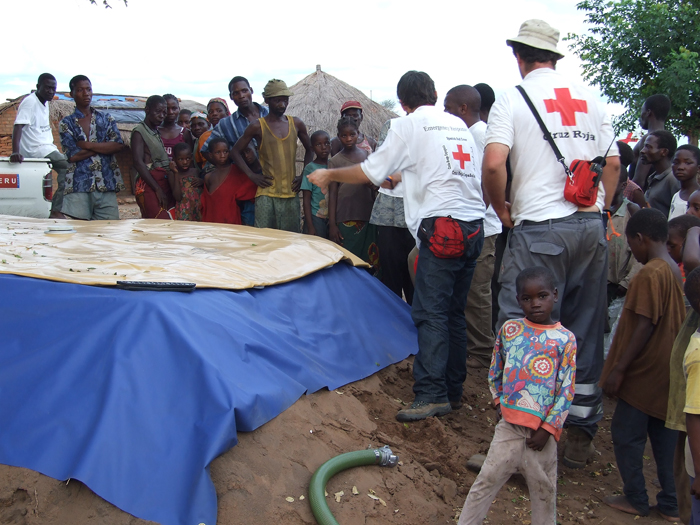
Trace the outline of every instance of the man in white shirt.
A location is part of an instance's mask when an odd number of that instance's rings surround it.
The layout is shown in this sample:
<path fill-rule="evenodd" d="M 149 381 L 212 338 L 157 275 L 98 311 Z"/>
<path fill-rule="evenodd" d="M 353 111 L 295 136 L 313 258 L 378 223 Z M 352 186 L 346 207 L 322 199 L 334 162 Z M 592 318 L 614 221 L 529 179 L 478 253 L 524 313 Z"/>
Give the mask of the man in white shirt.
<path fill-rule="evenodd" d="M 55 77 L 48 73 L 43 73 L 38 79 L 36 92 L 25 97 L 20 104 L 18 110 L 13 129 L 11 163 L 20 163 L 26 158 L 50 158 L 52 168 L 57 172 L 58 189 L 53 196 L 50 218 L 65 218 L 61 212 L 66 172 L 69 166 L 66 156 L 59 152 L 53 141 L 53 136 L 50 123 L 48 102 L 52 100 L 56 92 L 57 84 Z"/>
<path fill-rule="evenodd" d="M 594 450 L 591 442 L 602 414 L 602 392 L 598 384 L 603 363 L 603 335 L 606 312 L 607 247 L 601 212 L 609 206 L 619 177 L 619 159 L 613 131 L 603 105 L 586 89 L 569 81 L 555 71 L 556 62 L 564 56 L 557 50 L 559 31 L 540 20 L 528 20 L 522 24 L 517 37 L 506 42 L 512 47 L 523 81 L 521 86 L 529 96 L 568 164 L 577 159 L 590 160 L 604 155 L 611 144 L 595 206 L 581 207 L 564 199 L 564 189 L 567 176 L 520 92 L 514 88 L 501 95 L 492 107 L 489 117 L 483 166 L 484 188 L 494 209 L 505 226 L 512 228 L 502 262 L 499 327 L 508 319 L 524 316 L 516 301 L 515 278 L 525 267 L 545 266 L 555 273 L 560 299 L 551 315 L 577 336 L 577 367 L 575 396 L 567 418 L 568 429 L 563 461 L 568 467 L 582 468 Z M 509 155 L 513 175 L 509 202 L 506 202 L 506 160 Z"/>
<path fill-rule="evenodd" d="M 500 220 L 491 206 L 487 206 L 484 223 L 484 246 L 477 261 L 465 308 L 465 315 L 467 326 L 468 354 L 475 365 L 489 368 L 496 338 L 492 328 L 492 305 L 491 282 L 494 272 L 496 240 L 502 229 Z M 481 97 L 478 90 L 469 85 L 459 85 L 448 91 L 444 101 L 445 111 L 462 119 L 469 129 L 482 155 L 485 145 L 486 123 L 481 120 Z"/>
<path fill-rule="evenodd" d="M 404 189 L 404 208 L 407 225 L 420 247 L 412 309 L 412 317 L 417 328 L 419 349 L 413 366 L 415 399 L 411 407 L 400 411 L 395 418 L 400 421 L 413 421 L 446 414 L 461 403 L 463 383 L 466 377 L 466 326 L 464 310 L 474 268 L 483 243 L 483 222 L 485 209 L 481 187 L 480 153 L 469 130 L 461 120 L 436 108 L 437 94 L 432 80 L 425 72 L 410 71 L 402 76 L 397 87 L 397 95 L 407 116 L 393 120 L 383 145 L 361 164 L 346 168 L 315 171 L 308 179 L 325 190 L 330 181 L 360 184 L 371 182 L 376 185 L 393 188 L 398 178 L 395 174 L 400 171 Z M 464 238 L 456 244 L 463 253 L 445 257 L 435 256 L 433 249 L 439 253 L 438 241 L 426 242 L 431 236 L 431 229 L 443 225 L 455 226 L 450 238 Z"/>

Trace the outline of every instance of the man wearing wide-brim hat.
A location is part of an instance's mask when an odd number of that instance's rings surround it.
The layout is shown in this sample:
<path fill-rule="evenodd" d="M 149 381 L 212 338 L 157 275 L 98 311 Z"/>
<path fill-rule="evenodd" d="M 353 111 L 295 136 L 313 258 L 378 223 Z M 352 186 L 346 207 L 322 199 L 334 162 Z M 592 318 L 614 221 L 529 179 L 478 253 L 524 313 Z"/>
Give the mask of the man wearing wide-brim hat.
<path fill-rule="evenodd" d="M 607 248 L 601 212 L 609 207 L 618 181 L 619 161 L 617 146 L 613 143 L 614 133 L 604 107 L 588 89 L 571 81 L 556 71 L 556 63 L 565 56 L 558 48 L 559 31 L 542 20 L 527 20 L 521 26 L 517 36 L 505 41 L 512 49 L 523 80 L 521 86 L 532 102 L 568 165 L 576 159 L 591 160 L 605 154 L 611 144 L 595 204 L 586 207 L 565 200 L 564 190 L 568 177 L 522 94 L 514 87 L 497 99 L 490 112 L 483 165 L 484 186 L 493 207 L 506 227 L 512 228 L 501 268 L 502 287 L 499 297 L 499 329 L 506 320 L 524 316 L 516 300 L 515 280 L 520 271 L 528 267 L 545 266 L 554 272 L 559 295 L 552 317 L 577 336 L 577 364 L 575 396 L 566 420 L 567 434 L 563 462 L 573 468 L 583 467 L 594 452 L 592 441 L 602 414 L 602 390 L 598 384 L 603 364 L 603 334 L 606 314 Z M 506 195 L 506 158 L 513 169 L 510 195 Z"/>
<path fill-rule="evenodd" d="M 296 176 L 296 159 L 297 137 L 305 149 L 304 166 L 314 158 L 306 126 L 300 118 L 285 115 L 291 93 L 284 81 L 277 79 L 272 79 L 267 83 L 263 92 L 264 101 L 269 106 L 269 114 L 251 123 L 233 147 L 231 155 L 236 164 L 258 187 L 255 204 L 255 227 L 276 229 L 300 233 L 300 207 L 297 196 L 301 183 L 301 176 Z M 255 173 L 248 167 L 243 158 L 242 153 L 254 138 L 258 146 L 259 159 L 262 167 L 262 173 Z"/>

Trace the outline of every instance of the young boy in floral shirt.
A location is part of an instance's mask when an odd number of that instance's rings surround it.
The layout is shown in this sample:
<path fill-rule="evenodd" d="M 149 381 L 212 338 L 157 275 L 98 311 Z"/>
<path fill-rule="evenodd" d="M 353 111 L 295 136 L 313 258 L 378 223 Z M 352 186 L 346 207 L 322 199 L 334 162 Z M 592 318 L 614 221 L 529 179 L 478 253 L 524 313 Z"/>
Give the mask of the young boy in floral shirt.
<path fill-rule="evenodd" d="M 500 418 L 486 460 L 468 495 L 458 525 L 480 524 L 485 517 L 496 494 L 513 473 L 520 472 L 526 478 L 532 504 L 532 522 L 541 525 L 556 525 L 557 444 L 574 395 L 576 340 L 574 334 L 551 319 L 551 313 L 558 296 L 554 274 L 545 267 L 531 267 L 523 270 L 516 279 L 517 300 L 525 315 L 524 319 L 509 320 L 502 327 L 496 342 L 489 374 L 489 386 Z"/>

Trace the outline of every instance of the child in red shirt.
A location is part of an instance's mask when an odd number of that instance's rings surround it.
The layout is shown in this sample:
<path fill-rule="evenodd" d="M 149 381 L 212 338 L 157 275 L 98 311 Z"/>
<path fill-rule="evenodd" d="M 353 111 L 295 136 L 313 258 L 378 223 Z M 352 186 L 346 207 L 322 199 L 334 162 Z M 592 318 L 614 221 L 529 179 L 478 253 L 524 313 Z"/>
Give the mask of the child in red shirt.
<path fill-rule="evenodd" d="M 257 187 L 240 168 L 230 163 L 228 155 L 230 150 L 228 143 L 224 138 L 218 137 L 210 141 L 208 148 L 210 161 L 214 166 L 214 170 L 205 175 L 203 192 L 201 197 L 202 207 L 202 221 L 207 222 L 234 224 L 243 224 L 241 213 L 241 206 L 254 201 Z M 250 147 L 244 151 L 244 158 L 253 171 L 260 166 L 254 150 Z"/>

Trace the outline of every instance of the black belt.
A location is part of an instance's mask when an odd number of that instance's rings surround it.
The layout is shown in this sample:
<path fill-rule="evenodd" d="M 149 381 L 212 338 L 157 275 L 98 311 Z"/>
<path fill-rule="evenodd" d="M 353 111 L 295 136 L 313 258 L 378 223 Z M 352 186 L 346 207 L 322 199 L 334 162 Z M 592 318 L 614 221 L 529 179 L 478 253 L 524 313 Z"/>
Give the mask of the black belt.
<path fill-rule="evenodd" d="M 559 218 L 551 219 L 543 221 L 532 221 L 524 220 L 520 222 L 519 226 L 534 226 L 549 225 L 553 224 L 572 220 L 577 219 L 602 219 L 602 214 L 599 212 L 576 212 L 571 215 Z"/>

